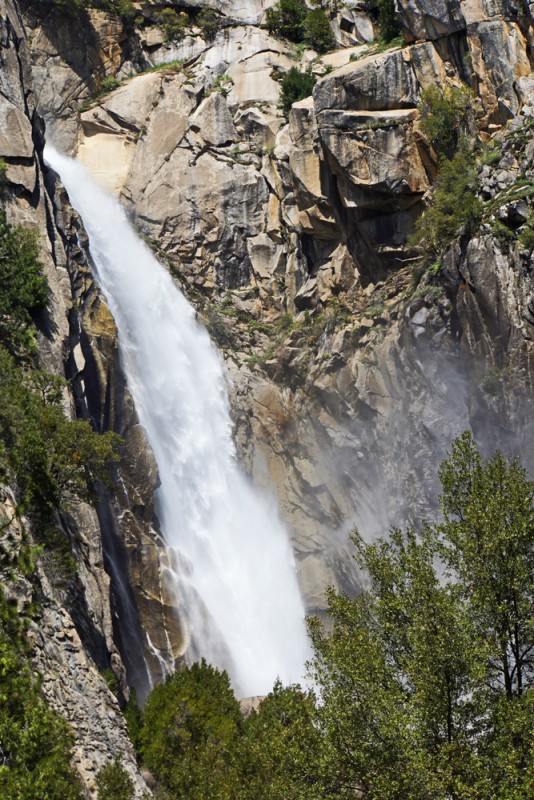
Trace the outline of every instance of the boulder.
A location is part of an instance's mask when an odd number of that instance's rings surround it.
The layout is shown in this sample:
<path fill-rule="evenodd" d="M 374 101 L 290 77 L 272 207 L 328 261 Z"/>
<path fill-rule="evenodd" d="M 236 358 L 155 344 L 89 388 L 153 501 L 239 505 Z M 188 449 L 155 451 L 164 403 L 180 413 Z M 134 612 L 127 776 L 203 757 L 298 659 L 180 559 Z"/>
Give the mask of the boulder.
<path fill-rule="evenodd" d="M 422 194 L 430 187 L 413 130 L 413 122 L 417 115 L 416 111 L 397 111 L 377 112 L 355 112 L 327 111 L 320 115 L 319 134 L 331 165 L 337 174 L 343 202 L 348 206 L 380 206 L 384 208 L 397 203 L 400 195 Z"/>
<path fill-rule="evenodd" d="M 435 83 L 442 84 L 445 78 L 445 70 L 442 60 L 431 43 L 425 43 L 400 50 L 367 56 L 359 61 L 347 64 L 319 81 L 314 90 L 314 98 L 316 113 L 335 108 L 346 110 L 379 110 L 413 108 L 419 103 L 421 88 Z"/>
<path fill-rule="evenodd" d="M 462 9 L 462 0 L 406 0 L 398 0 L 397 11 L 405 35 L 410 41 L 421 40 L 433 40 L 465 30 L 466 24 Z"/>
<path fill-rule="evenodd" d="M 220 92 L 215 92 L 204 99 L 189 119 L 189 128 L 200 136 L 201 141 L 211 146 L 220 147 L 236 142 L 238 138 L 238 134 L 233 122 L 224 96 Z"/>

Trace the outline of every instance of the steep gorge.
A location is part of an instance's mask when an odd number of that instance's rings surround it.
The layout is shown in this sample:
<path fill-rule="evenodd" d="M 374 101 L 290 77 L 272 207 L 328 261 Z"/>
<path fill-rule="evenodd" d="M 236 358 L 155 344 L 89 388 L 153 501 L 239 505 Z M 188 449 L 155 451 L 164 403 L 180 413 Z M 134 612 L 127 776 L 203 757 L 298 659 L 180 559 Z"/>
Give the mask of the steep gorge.
<path fill-rule="evenodd" d="M 71 529 L 77 531 L 78 584 L 70 606 L 60 595 L 43 623 L 37 662 L 48 677 L 54 675 L 45 643 L 57 638 L 61 678 L 45 680 L 45 691 L 72 721 L 87 716 L 79 728 L 79 764 L 87 782 L 110 750 L 120 747 L 134 766 L 117 705 L 92 666 L 112 666 L 126 692 L 125 662 L 130 684 L 145 692 L 149 680 L 137 653 L 143 646 L 148 672 L 158 679 L 159 663 L 147 640 L 168 661 L 180 660 L 184 647 L 181 625 L 159 577 L 163 547 L 152 500 L 159 476 L 121 373 L 114 323 L 88 269 L 85 233 L 55 177 L 42 171 L 43 124 L 56 145 L 78 156 L 124 202 L 134 220 L 195 306 L 225 354 L 237 446 L 248 472 L 259 487 L 273 487 L 293 540 L 307 610 L 322 612 L 325 585 L 357 586 L 344 544 L 352 523 L 371 535 L 392 523 L 432 514 L 434 470 L 453 435 L 470 426 L 483 446 L 520 452 L 528 464 L 531 427 L 532 255 L 517 238 L 530 213 L 530 195 L 516 191 L 533 180 L 531 118 L 534 102 L 531 62 L 532 10 L 528 3 L 462 1 L 446 4 L 401 0 L 397 8 L 408 45 L 379 53 L 368 47 L 377 30 L 363 3 L 341 13 L 336 30 L 345 48 L 317 59 L 305 51 L 300 63 L 311 63 L 319 78 L 313 96 L 294 105 L 287 125 L 278 108 L 279 84 L 272 78 L 297 62 L 294 52 L 260 27 L 266 2 L 219 6 L 225 24 L 210 43 L 193 27 L 180 43 L 166 43 L 151 2 L 135 4 L 145 21 L 129 34 L 106 12 L 90 10 L 76 26 L 64 16 L 39 17 L 33 9 L 2 2 L 2 95 L 6 124 L 0 151 L 8 166 L 10 219 L 37 225 L 43 236 L 43 259 L 54 297 L 39 340 L 43 363 L 72 380 L 71 412 L 90 417 L 98 429 L 116 429 L 126 440 L 118 492 L 94 509 L 76 504 Z M 415 291 L 406 239 L 435 179 L 436 156 L 420 127 L 418 105 L 424 87 L 468 84 L 474 95 L 472 125 L 501 152 L 480 171 L 480 195 L 492 208 L 475 237 L 451 243 L 436 278 L 427 273 Z M 69 686 L 70 676 L 93 689 L 81 714 L 61 684 Z M 82 110 L 105 76 L 117 76 L 121 85 Z M 64 628 L 85 666 L 73 668 L 61 643 Z M 512 235 L 504 240 L 494 220 L 504 222 Z M 100 535 L 112 587 L 103 568 Z M 149 66 L 177 63 L 145 73 Z"/>

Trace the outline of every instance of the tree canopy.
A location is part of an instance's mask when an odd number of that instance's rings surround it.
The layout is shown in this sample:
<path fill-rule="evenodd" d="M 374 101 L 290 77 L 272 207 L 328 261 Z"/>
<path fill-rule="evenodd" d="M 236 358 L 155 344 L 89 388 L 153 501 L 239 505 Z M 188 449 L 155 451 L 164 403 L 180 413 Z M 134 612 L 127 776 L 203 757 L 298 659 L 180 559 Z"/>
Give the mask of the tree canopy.
<path fill-rule="evenodd" d="M 369 544 L 355 533 L 356 561 L 369 575 L 370 587 L 353 599 L 331 591 L 328 606 L 334 627 L 329 635 L 316 623 L 311 627 L 315 651 L 313 672 L 323 697 L 317 715 L 333 756 L 331 789 L 342 797 L 358 788 L 369 799 L 384 800 L 494 798 L 517 800 L 532 796 L 534 775 L 534 698 L 532 692 L 534 632 L 534 485 L 516 460 L 507 461 L 499 452 L 484 462 L 469 432 L 454 440 L 448 457 L 440 469 L 442 523 L 425 527 L 421 532 L 393 530 L 388 537 Z"/>
<path fill-rule="evenodd" d="M 369 543 L 357 532 L 352 535 L 357 565 L 369 576 L 366 588 L 353 598 L 330 589 L 327 602 L 331 625 L 311 620 L 310 629 L 315 653 L 309 668 L 321 702 L 310 691 L 278 684 L 253 713 L 243 719 L 233 697 L 227 676 L 203 662 L 171 677 L 149 697 L 142 720 L 143 759 L 172 797 L 227 800 L 339 800 L 357 797 L 373 800 L 521 800 L 534 797 L 534 486 L 516 459 L 508 460 L 498 453 L 484 461 L 469 433 L 455 439 L 441 469 L 441 520 L 417 530 L 393 528 L 388 535 Z"/>

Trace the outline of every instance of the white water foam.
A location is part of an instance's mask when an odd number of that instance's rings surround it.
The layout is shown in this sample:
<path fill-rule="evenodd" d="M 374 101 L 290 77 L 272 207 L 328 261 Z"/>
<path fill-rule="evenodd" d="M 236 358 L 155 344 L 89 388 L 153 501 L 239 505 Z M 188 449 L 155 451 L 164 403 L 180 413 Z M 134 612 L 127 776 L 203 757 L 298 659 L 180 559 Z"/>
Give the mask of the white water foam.
<path fill-rule="evenodd" d="M 80 164 L 47 146 L 44 159 L 59 175 L 87 231 L 98 281 L 117 324 L 122 362 L 140 422 L 144 426 L 158 465 L 161 484 L 156 499 L 158 516 L 169 551 L 169 572 L 178 607 L 186 610 L 191 633 L 190 654 L 229 670 L 235 690 L 243 696 L 267 693 L 278 676 L 285 683 L 301 680 L 309 650 L 304 618 L 304 609 L 297 582 L 294 559 L 286 530 L 279 519 L 276 506 L 257 493 L 242 474 L 236 460 L 222 361 L 204 328 L 196 321 L 194 310 L 174 284 L 169 274 L 133 231 L 120 204 L 97 186 Z"/>

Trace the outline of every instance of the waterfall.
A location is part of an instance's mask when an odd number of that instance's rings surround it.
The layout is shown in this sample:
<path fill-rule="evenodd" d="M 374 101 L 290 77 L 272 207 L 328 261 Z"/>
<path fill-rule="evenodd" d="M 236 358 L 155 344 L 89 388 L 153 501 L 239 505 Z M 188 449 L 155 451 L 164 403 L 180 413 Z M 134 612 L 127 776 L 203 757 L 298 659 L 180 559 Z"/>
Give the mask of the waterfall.
<path fill-rule="evenodd" d="M 195 311 L 174 284 L 169 274 L 134 232 L 120 204 L 96 185 L 80 164 L 47 146 L 45 160 L 59 175 L 88 233 L 97 280 L 117 324 L 121 359 L 136 411 L 155 455 L 161 483 L 156 496 L 157 513 L 168 550 L 168 573 L 179 610 L 185 609 L 190 628 L 190 654 L 227 669 L 237 692 L 244 696 L 268 693 L 277 677 L 285 683 L 301 680 L 309 648 L 304 621 L 304 609 L 297 582 L 294 559 L 286 530 L 279 519 L 276 505 L 257 493 L 240 470 L 233 441 L 223 364 L 205 329 L 196 321 Z"/>

